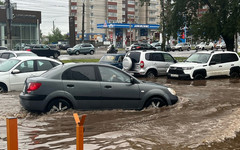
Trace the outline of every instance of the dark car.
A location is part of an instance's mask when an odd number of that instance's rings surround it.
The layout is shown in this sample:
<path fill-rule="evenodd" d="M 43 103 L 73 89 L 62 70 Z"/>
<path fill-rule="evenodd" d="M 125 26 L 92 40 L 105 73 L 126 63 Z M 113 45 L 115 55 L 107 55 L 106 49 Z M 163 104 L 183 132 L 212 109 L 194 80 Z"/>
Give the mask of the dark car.
<path fill-rule="evenodd" d="M 52 49 L 48 46 L 43 44 L 34 44 L 36 45 L 31 45 L 27 46 L 24 48 L 26 51 L 30 51 L 38 55 L 39 56 L 51 57 L 51 56 L 56 59 L 56 57 L 57 59 L 59 55 L 60 57 L 60 52 L 58 50 Z"/>
<path fill-rule="evenodd" d="M 131 49 L 132 50 L 153 50 L 157 49 L 150 44 L 146 43 L 140 43 L 138 46 L 137 44 L 132 46 Z"/>
<path fill-rule="evenodd" d="M 117 67 L 121 69 L 123 68 L 122 63 L 123 59 L 125 55 L 126 54 L 106 54 L 100 59 L 99 63 L 105 64 L 109 64 Z"/>
<path fill-rule="evenodd" d="M 0 50 L 7 50 L 7 47 L 4 46 L 0 46 Z"/>
<path fill-rule="evenodd" d="M 38 77 L 31 77 L 26 79 L 24 88 L 20 95 L 20 103 L 26 110 L 33 111 L 62 111 L 71 108 L 85 110 L 108 109 L 131 109 L 140 110 L 146 107 L 152 106 L 153 107 L 160 107 L 166 105 L 173 105 L 178 101 L 178 97 L 176 96 L 176 92 L 172 89 L 162 85 L 153 83 L 146 83 L 141 81 L 121 70 L 113 66 L 95 63 L 79 63 L 75 64 L 71 63 L 66 63 L 68 64 L 60 65 L 52 69 Z"/>

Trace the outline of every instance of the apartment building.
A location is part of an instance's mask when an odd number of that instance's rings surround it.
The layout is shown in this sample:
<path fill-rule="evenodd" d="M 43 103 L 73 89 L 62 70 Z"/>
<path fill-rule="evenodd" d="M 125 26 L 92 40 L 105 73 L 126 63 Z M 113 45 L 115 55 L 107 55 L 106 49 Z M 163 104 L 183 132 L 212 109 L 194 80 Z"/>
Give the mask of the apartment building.
<path fill-rule="evenodd" d="M 94 40 L 104 38 L 109 39 L 112 34 L 113 30 L 109 29 L 98 29 L 97 24 L 105 23 L 105 21 L 108 23 L 115 23 L 150 24 L 160 24 L 160 13 L 161 9 L 159 0 L 151 0 L 148 4 L 144 4 L 141 8 L 139 0 L 81 0 L 69 0 L 69 4 L 70 16 L 75 16 L 75 31 L 77 39 L 81 39 L 82 27 L 83 2 L 85 5 L 85 18 L 84 20 L 85 40 Z M 135 31 L 128 30 L 127 35 L 129 37 L 131 32 L 134 41 L 136 35 Z"/>

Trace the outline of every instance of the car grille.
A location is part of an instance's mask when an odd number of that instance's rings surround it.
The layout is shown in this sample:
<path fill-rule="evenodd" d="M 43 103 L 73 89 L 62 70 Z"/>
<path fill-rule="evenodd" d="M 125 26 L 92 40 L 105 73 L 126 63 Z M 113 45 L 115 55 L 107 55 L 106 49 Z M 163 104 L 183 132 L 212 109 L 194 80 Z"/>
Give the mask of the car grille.
<path fill-rule="evenodd" d="M 168 72 L 168 73 L 175 74 L 184 74 L 183 69 L 180 67 L 170 67 L 170 68 Z"/>

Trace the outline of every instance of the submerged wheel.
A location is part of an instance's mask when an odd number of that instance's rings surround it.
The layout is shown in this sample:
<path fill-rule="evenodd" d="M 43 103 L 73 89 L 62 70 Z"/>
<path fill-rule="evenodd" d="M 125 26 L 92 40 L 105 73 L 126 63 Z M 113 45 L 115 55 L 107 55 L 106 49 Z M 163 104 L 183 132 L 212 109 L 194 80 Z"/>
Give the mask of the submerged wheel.
<path fill-rule="evenodd" d="M 0 93 L 6 93 L 7 92 L 7 88 L 6 85 L 2 84 L 0 84 Z"/>
<path fill-rule="evenodd" d="M 204 76 L 201 74 L 196 74 L 194 77 L 195 80 L 200 80 L 204 79 Z"/>
<path fill-rule="evenodd" d="M 50 112 L 57 112 L 64 111 L 70 108 L 71 108 L 71 106 L 66 100 L 62 99 L 56 99 L 52 101 L 52 103 L 51 101 L 47 107 L 47 111 Z"/>
<path fill-rule="evenodd" d="M 233 72 L 230 74 L 230 78 L 239 78 L 240 76 L 240 74 L 237 72 Z"/>
<path fill-rule="evenodd" d="M 155 78 L 156 77 L 156 73 L 153 71 L 149 71 L 146 73 L 146 77 L 149 78 Z"/>
<path fill-rule="evenodd" d="M 166 105 L 165 101 L 162 99 L 158 97 L 154 97 L 152 98 L 147 102 L 145 106 L 147 107 L 145 108 L 158 108 Z"/>

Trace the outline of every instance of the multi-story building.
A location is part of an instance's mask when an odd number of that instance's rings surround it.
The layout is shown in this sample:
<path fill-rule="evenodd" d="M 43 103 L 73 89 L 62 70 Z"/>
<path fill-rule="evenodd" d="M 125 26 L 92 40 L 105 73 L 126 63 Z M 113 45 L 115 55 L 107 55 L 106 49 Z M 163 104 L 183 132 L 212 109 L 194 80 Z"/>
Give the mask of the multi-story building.
<path fill-rule="evenodd" d="M 85 5 L 85 15 L 84 24 L 85 36 L 85 40 L 92 40 L 104 38 L 108 38 L 112 35 L 113 29 L 101 29 L 97 28 L 97 24 L 100 24 L 105 22 L 110 23 L 147 24 L 160 24 L 160 14 L 161 8 L 158 0 L 150 0 L 150 3 L 144 4 L 141 8 L 139 0 L 86 0 L 88 1 L 80 0 L 69 0 L 70 6 L 69 4 L 70 10 L 70 16 L 75 16 L 75 30 L 77 39 L 81 39 L 82 27 L 83 2 Z M 133 40 L 135 40 L 136 31 L 129 31 L 132 29 L 128 29 L 127 36 L 129 37 L 131 32 Z"/>

